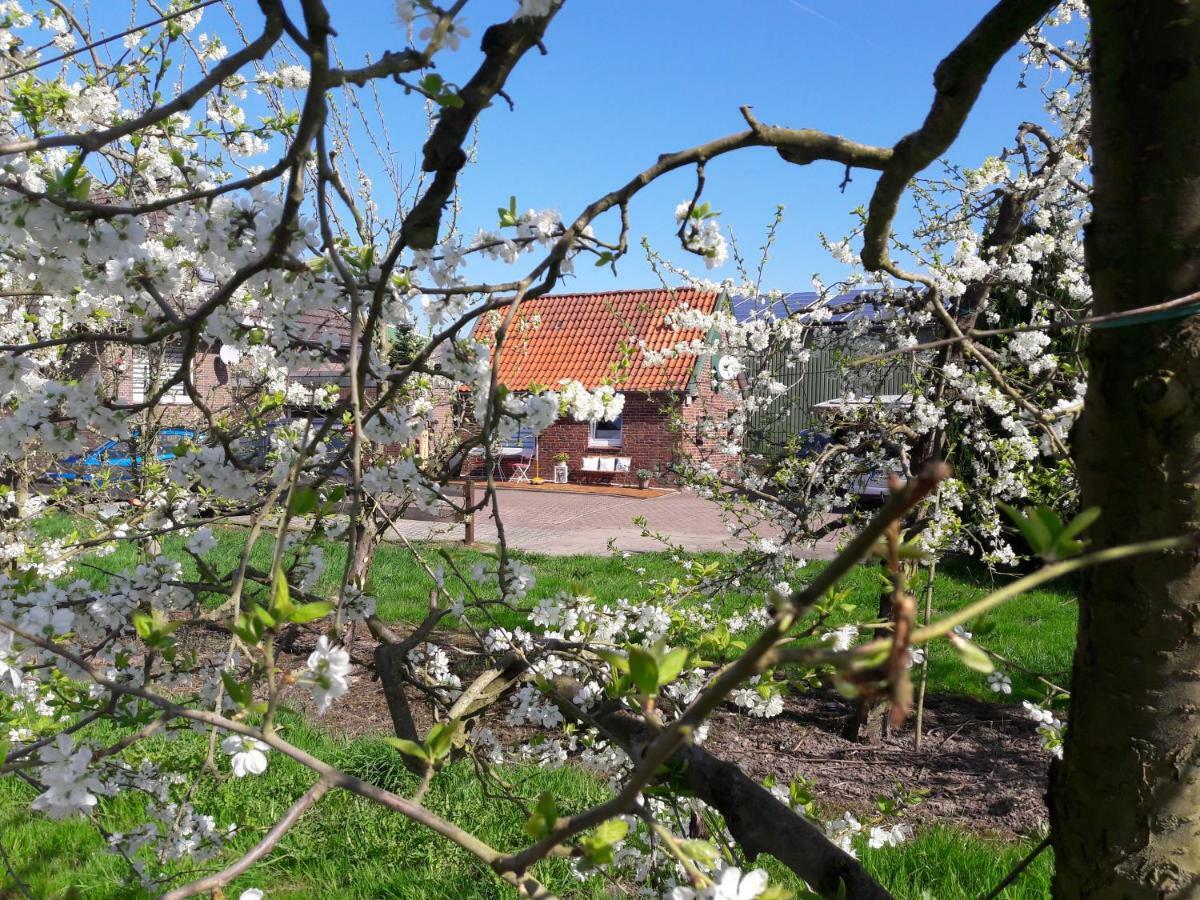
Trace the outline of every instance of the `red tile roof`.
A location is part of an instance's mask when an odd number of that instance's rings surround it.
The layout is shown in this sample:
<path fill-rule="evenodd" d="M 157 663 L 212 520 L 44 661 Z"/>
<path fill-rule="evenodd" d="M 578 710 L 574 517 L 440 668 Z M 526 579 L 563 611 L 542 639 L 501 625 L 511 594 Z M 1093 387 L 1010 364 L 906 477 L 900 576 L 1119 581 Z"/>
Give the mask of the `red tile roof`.
<path fill-rule="evenodd" d="M 546 296 L 524 301 L 505 339 L 499 365 L 499 382 L 513 390 L 526 390 L 532 385 L 554 386 L 562 379 L 577 379 L 590 389 L 608 381 L 625 390 L 664 391 L 685 389 L 690 380 L 698 358 L 692 355 L 678 356 L 656 366 L 644 365 L 639 340 L 650 350 L 658 350 L 705 335 L 696 329 L 673 329 L 664 323 L 664 316 L 684 304 L 709 314 L 714 310 L 719 293 L 694 289 L 661 289 Z M 484 316 L 476 326 L 475 337 L 490 344 L 495 321 Z M 632 354 L 622 353 L 622 346 L 633 346 Z M 625 358 L 630 364 L 622 369 Z"/>

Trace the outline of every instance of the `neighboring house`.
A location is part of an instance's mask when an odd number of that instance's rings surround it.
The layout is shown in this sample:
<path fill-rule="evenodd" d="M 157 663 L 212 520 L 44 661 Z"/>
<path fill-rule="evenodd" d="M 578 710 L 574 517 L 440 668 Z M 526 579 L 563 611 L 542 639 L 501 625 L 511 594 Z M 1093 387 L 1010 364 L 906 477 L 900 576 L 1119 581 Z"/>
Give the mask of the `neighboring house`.
<path fill-rule="evenodd" d="M 159 385 L 178 371 L 183 359 L 182 348 L 177 342 L 145 349 L 133 346 L 111 345 L 87 355 L 84 369 L 93 368 L 112 381 L 112 396 L 122 403 L 141 402 Z M 237 361 L 224 354 L 219 344 L 199 346 L 191 361 L 191 378 L 198 394 L 208 408 L 218 415 L 235 415 L 239 409 L 257 405 L 263 387 Z M 290 373 L 290 382 L 315 389 L 335 382 L 345 390 L 349 382 L 345 370 L 350 332 L 347 315 L 328 309 L 303 311 L 297 318 L 294 334 L 297 339 L 328 348 L 326 362 L 300 368 Z M 171 422 L 199 424 L 199 414 L 182 383 L 171 387 L 161 398 L 160 409 Z M 303 411 L 303 404 L 293 404 L 298 412 Z"/>
<path fill-rule="evenodd" d="M 838 357 L 867 352 L 871 332 L 877 330 L 892 312 L 874 302 L 872 290 L 854 289 L 823 301 L 816 292 L 794 292 L 765 303 L 750 297 L 736 297 L 731 305 L 736 319 L 742 323 L 769 311 L 774 318 L 806 317 L 814 322 L 809 358 L 805 363 L 788 362 L 783 352 L 770 353 L 761 358 L 746 361 L 751 376 L 769 366 L 774 378 L 787 386 L 786 391 L 748 417 L 745 444 L 750 452 L 770 454 L 783 448 L 790 439 L 818 425 L 817 405 L 849 396 L 883 396 L 903 393 L 912 379 L 913 357 L 902 354 L 883 364 L 860 368 L 850 377 Z M 870 321 L 865 338 L 847 339 L 845 333 L 850 326 L 865 319 Z"/>
<path fill-rule="evenodd" d="M 498 369 L 499 383 L 518 393 L 535 387 L 556 388 L 562 380 L 577 380 L 590 390 L 609 383 L 626 397 L 623 412 L 615 421 L 590 424 L 561 419 L 544 431 L 535 443 L 529 434 L 518 436 L 509 451 L 537 452 L 537 467 L 542 477 L 549 479 L 556 454 L 567 453 L 571 481 L 632 482 L 638 469 L 654 471 L 658 480 L 672 480 L 671 467 L 684 460 L 720 465 L 723 456 L 716 441 L 702 433 L 701 423 L 707 418 L 721 424 L 727 416 L 733 401 L 713 391 L 713 361 L 707 353 L 677 355 L 660 365 L 647 365 L 641 348 L 656 352 L 708 336 L 695 329 L 675 329 L 667 323 L 667 314 L 685 304 L 706 314 L 729 302 L 723 294 L 693 289 L 661 289 L 546 296 L 524 301 L 500 351 Z M 498 317 L 480 319 L 474 337 L 491 344 Z M 465 471 L 477 474 L 482 468 L 482 459 L 469 459 Z M 617 471 L 620 460 L 628 460 L 628 471 Z"/>

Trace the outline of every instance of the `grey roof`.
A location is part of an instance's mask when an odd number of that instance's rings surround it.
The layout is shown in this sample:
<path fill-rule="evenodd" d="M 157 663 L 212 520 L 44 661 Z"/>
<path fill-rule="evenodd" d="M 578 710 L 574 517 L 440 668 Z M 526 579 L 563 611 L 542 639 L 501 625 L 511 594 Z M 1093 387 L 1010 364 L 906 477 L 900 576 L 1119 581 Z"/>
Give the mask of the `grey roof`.
<path fill-rule="evenodd" d="M 769 309 L 776 319 L 809 314 L 813 309 L 824 306 L 834 313 L 829 321 L 836 324 L 858 319 L 887 319 L 893 314 L 889 307 L 872 302 L 878 291 L 864 287 L 847 291 L 822 301 L 821 295 L 813 291 L 788 293 L 773 301 L 763 297 L 738 296 L 733 298 L 733 313 L 738 323 L 761 317 Z"/>

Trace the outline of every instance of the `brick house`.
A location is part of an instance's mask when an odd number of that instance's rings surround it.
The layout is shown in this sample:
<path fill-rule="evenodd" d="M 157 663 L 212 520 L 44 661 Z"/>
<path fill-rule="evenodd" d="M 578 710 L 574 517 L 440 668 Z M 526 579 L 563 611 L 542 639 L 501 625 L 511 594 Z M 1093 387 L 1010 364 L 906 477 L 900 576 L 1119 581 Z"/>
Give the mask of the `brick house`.
<path fill-rule="evenodd" d="M 500 352 L 497 380 L 511 391 L 526 391 L 534 386 L 553 387 L 565 379 L 579 380 L 589 390 L 609 383 L 626 397 L 622 415 L 612 422 L 584 423 L 560 418 L 534 441 L 530 435 L 516 438 L 528 453 L 536 453 L 536 471 L 549 480 L 555 455 L 566 453 L 571 481 L 622 484 L 634 482 L 638 470 L 654 471 L 656 482 L 672 482 L 678 464 L 707 462 L 720 468 L 729 461 L 705 426 L 709 421 L 719 427 L 729 415 L 733 400 L 713 390 L 713 360 L 709 353 L 676 355 L 659 365 L 646 364 L 641 350 L 659 351 L 709 336 L 696 329 L 673 328 L 667 315 L 685 305 L 706 314 L 729 306 L 725 294 L 695 289 L 657 289 L 546 296 L 524 301 Z M 480 319 L 474 337 L 490 344 L 498 317 Z M 477 457 L 467 462 L 464 472 L 478 475 L 484 462 Z"/>
<path fill-rule="evenodd" d="M 110 396 L 122 403 L 141 402 L 182 366 L 183 354 L 180 344 L 170 342 L 148 350 L 121 344 L 109 344 L 86 347 L 76 368 L 80 375 L 96 373 L 107 383 Z M 231 417 L 236 422 L 240 411 L 256 406 L 261 398 L 263 386 L 247 369 L 222 351 L 221 345 L 204 343 L 198 347 L 191 360 L 191 380 L 201 400 L 214 415 Z M 296 339 L 327 347 L 325 362 L 290 372 L 290 382 L 317 387 L 337 382 L 345 389 L 349 381 L 345 373 L 350 327 L 346 314 L 327 309 L 313 309 L 299 313 L 294 331 Z M 181 383 L 164 392 L 155 413 L 169 424 L 202 426 L 202 416 Z"/>

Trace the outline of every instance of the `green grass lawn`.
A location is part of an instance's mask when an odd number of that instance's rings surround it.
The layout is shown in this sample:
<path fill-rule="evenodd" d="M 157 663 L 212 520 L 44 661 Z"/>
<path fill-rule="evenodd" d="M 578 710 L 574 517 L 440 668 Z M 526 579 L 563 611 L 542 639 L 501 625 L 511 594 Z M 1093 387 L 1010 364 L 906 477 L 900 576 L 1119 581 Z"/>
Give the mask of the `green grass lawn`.
<path fill-rule="evenodd" d="M 477 898 L 504 897 L 512 894 L 463 852 L 400 817 L 345 794 L 334 793 L 310 813 L 270 858 L 226 893 L 235 899 L 245 887 L 269 887 L 268 897 L 331 897 Z M 29 788 L 12 778 L 0 779 L 0 840 L 37 897 L 141 897 L 139 889 L 121 886 L 125 864 L 102 851 L 103 839 L 86 821 L 56 823 L 28 813 Z M 935 826 L 899 848 L 861 851 L 866 865 L 899 898 L 971 899 L 985 893 L 1029 850 L 1029 842 L 1002 841 Z M 1077 614 L 1071 583 L 1034 591 L 969 626 L 981 643 L 1021 665 L 1060 678 L 1069 667 Z M 591 595 L 604 602 L 641 596 L 640 582 L 679 574 L 679 563 L 668 554 L 650 553 L 629 557 L 549 557 L 515 554 L 534 567 L 538 579 L 528 604 L 563 590 Z M 256 779 L 203 779 L 194 802 L 221 823 L 244 826 L 236 846 L 244 848 L 310 784 L 310 774 L 275 753 L 266 775 Z M 500 802 L 485 796 L 465 765 L 456 763 L 438 776 L 427 802 L 433 809 L 470 827 L 493 846 L 509 850 L 524 845 L 520 817 Z M 394 751 L 376 739 L 346 742 L 292 717 L 285 736 L 331 763 L 403 794 L 416 786 Z M 425 612 L 432 583 L 405 548 L 387 545 L 378 552 L 370 578 L 381 616 L 391 622 L 417 622 Z M 983 676 L 965 669 L 943 643 L 930 653 L 931 690 L 1011 702 L 1039 693 L 1034 680 L 1013 671 L 1013 695 L 992 694 Z M 603 796 L 603 788 L 583 771 L 509 768 L 505 774 L 528 799 L 549 790 L 564 810 L 579 808 Z M 935 591 L 936 612 L 953 611 L 984 595 L 993 586 L 991 576 L 975 566 L 949 563 L 940 569 Z M 538 875 L 563 896 L 611 897 L 621 895 L 603 881 L 580 883 L 561 862 L 542 863 Z M 858 609 L 842 618 L 869 618 L 877 603 L 878 575 L 873 566 L 855 568 L 842 584 Z M 203 754 L 199 738 L 187 736 L 173 742 L 153 741 L 129 755 L 132 762 L 147 750 L 159 760 L 194 769 Z M 1005 896 L 1008 900 L 1047 897 L 1052 861 L 1047 852 Z M 123 545 L 116 553 L 90 560 L 76 573 L 97 583 L 136 562 L 134 549 Z M 222 572 L 234 566 L 246 539 L 244 530 L 230 528 L 217 530 L 219 543 L 209 559 Z M 105 827 L 121 830 L 136 820 L 135 800 L 104 801 L 100 817 Z M 317 591 L 335 591 L 345 549 L 333 543 L 327 546 L 328 570 Z M 486 556 L 478 551 L 446 546 L 452 560 L 466 571 Z M 179 538 L 166 538 L 164 551 L 184 560 L 185 575 L 196 575 Z M 253 551 L 254 564 L 269 568 L 270 540 L 265 538 Z M 45 524 L 46 536 L 67 534 L 71 521 L 59 518 Z M 720 599 L 730 612 L 751 601 L 735 592 Z M 521 611 L 507 611 L 500 620 L 508 626 L 524 622 Z M 823 564 L 812 562 L 801 574 L 810 578 Z M 787 876 L 775 863 L 763 861 L 778 878 Z M 440 548 L 422 547 L 422 552 L 434 556 Z M 0 898 L 10 895 L 0 878 Z"/>
<path fill-rule="evenodd" d="M 946 641 L 938 641 L 929 648 L 929 690 L 942 693 L 961 694 L 998 702 L 1013 702 L 1044 697 L 1046 686 L 1014 666 L 1042 675 L 1062 687 L 1067 687 L 1075 641 L 1078 611 L 1074 580 L 1064 579 L 1025 594 L 997 608 L 966 626 L 974 641 L 1016 664 L 1002 669 L 1012 677 L 1013 693 L 1003 695 L 989 690 L 985 676 L 964 667 Z M 960 561 L 949 561 L 939 567 L 934 587 L 934 618 L 961 609 L 1004 584 L 1007 579 L 989 574 L 982 566 Z M 851 599 L 866 613 L 876 609 L 877 577 L 871 566 L 859 566 L 843 582 L 851 588 Z M 851 621 L 851 614 L 840 617 Z"/>
<path fill-rule="evenodd" d="M 307 814 L 270 857 L 225 891 L 233 899 L 248 887 L 266 888 L 268 898 L 394 898 L 468 900 L 516 896 L 470 855 L 404 818 L 342 792 L 333 792 Z M 84 819 L 55 822 L 27 811 L 33 791 L 13 778 L 0 779 L 0 838 L 17 871 L 37 898 L 138 898 L 149 895 L 126 882 L 127 868 L 121 859 L 106 852 L 101 834 Z M 1024 842 L 1002 842 L 933 827 L 900 848 L 861 851 L 865 864 L 900 900 L 929 896 L 942 900 L 974 899 L 989 890 L 1030 847 Z M 312 775 L 299 765 L 272 753 L 268 771 L 258 778 L 204 778 L 194 796 L 195 805 L 222 824 L 237 823 L 242 831 L 229 853 L 204 867 L 209 872 L 255 842 L 263 829 L 312 783 Z M 521 816 L 512 807 L 484 795 L 465 764 L 454 764 L 437 776 L 426 804 L 503 851 L 526 845 Z M 397 753 L 378 740 L 341 741 L 288 717 L 286 737 L 347 771 L 402 794 L 412 793 L 417 781 L 401 764 Z M 563 811 L 575 811 L 604 797 L 604 788 L 579 769 L 506 768 L 504 774 L 521 795 L 533 801 L 542 790 L 552 792 Z M 562 860 L 540 863 L 535 873 L 561 897 L 614 897 L 627 895 L 598 878 L 581 884 Z M 131 759 L 146 753 L 154 760 L 187 770 L 203 759 L 203 738 L 189 734 L 173 742 L 157 740 L 141 744 Z M 1005 896 L 1009 900 L 1047 897 L 1051 859 L 1047 853 Z M 127 828 L 136 821 L 138 800 L 126 796 L 103 802 L 97 820 L 111 831 Z M 771 859 L 760 859 L 776 879 L 794 885 L 789 873 Z M 0 897 L 16 896 L 0 873 Z"/>
<path fill-rule="evenodd" d="M 1064 688 L 1073 653 L 1077 614 L 1073 582 L 1065 580 L 1025 594 L 968 626 L 975 640 L 1020 667 L 1044 675 Z M 533 566 L 538 581 L 526 600 L 529 606 L 563 591 L 593 596 L 604 603 L 646 595 L 641 582 L 652 579 L 667 580 L 683 572 L 669 553 L 644 553 L 631 556 L 546 556 L 514 552 L 513 556 Z M 387 622 L 416 623 L 425 615 L 433 582 L 404 546 L 386 544 L 376 553 L 368 590 L 377 599 L 377 613 Z M 942 640 L 930 649 L 930 690 L 1010 703 L 1042 697 L 1046 690 L 1036 679 L 1012 667 L 1006 669 L 1013 679 L 1013 692 L 1007 695 L 991 692 L 983 675 L 963 667 L 948 644 Z M 1004 582 L 977 565 L 950 561 L 939 568 L 934 595 L 935 616 L 959 610 Z M 830 624 L 874 618 L 879 587 L 878 567 L 867 565 L 857 567 L 842 581 L 856 610 L 835 615 Z M 77 573 L 99 585 L 107 579 L 105 572 L 128 568 L 136 562 L 135 548 L 123 544 L 115 553 L 89 561 Z M 219 572 L 235 566 L 244 545 L 246 531 L 235 527 L 216 530 L 219 544 L 208 558 Z M 488 558 L 484 553 L 448 544 L 418 548 L 434 566 L 445 563 L 438 554 L 445 552 L 468 578 L 473 564 Z M 316 590 L 327 595 L 336 591 L 345 558 L 345 545 L 335 542 L 326 543 L 327 568 Z M 758 596 L 734 592 L 717 599 L 721 608 L 731 614 L 759 603 Z M 183 539 L 170 536 L 163 541 L 166 553 L 183 560 L 185 577 L 196 577 L 195 565 L 182 550 Z M 270 569 L 272 538 L 264 535 L 253 550 L 252 563 L 261 570 Z M 494 621 L 509 628 L 527 624 L 523 611 L 493 608 Z M 44 528 L 49 537 L 68 533 L 72 523 L 64 516 L 50 519 Z M 825 564 L 815 561 L 800 571 L 803 577 L 810 578 Z M 695 559 L 716 559 L 714 554 L 698 554 Z"/>

